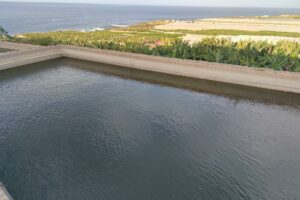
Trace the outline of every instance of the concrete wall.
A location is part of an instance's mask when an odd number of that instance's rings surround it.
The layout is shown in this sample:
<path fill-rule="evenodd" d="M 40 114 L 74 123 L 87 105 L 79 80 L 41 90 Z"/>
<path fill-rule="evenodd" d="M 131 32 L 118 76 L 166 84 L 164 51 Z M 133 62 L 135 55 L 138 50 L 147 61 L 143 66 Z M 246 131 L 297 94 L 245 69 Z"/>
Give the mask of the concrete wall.
<path fill-rule="evenodd" d="M 9 194 L 2 183 L 0 181 L 0 200 L 12 200 L 11 196 Z"/>
<path fill-rule="evenodd" d="M 210 81 L 220 83 L 264 89 L 272 91 L 288 93 L 300 95 L 300 73 L 282 72 L 265 69 L 260 69 L 224 64 L 204 62 L 200 61 L 184 60 L 169 58 L 151 56 L 145 55 L 104 50 L 69 46 L 49 46 L 51 47 L 30 46 L 30 48 L 21 48 L 22 44 L 17 44 L 4 42 L 0 42 L 0 48 L 10 46 L 11 49 L 17 46 L 18 50 L 17 52 L 0 53 L 0 70 L 2 70 L 24 65 L 61 57 L 65 57 L 115 65 L 121 67 L 165 74 L 188 78 Z"/>

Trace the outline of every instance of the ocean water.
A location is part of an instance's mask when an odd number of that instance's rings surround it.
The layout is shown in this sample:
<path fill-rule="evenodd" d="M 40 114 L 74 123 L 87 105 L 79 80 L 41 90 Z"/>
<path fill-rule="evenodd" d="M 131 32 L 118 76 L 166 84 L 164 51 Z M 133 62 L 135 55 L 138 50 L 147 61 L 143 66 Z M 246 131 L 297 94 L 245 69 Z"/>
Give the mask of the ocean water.
<path fill-rule="evenodd" d="M 287 14 L 300 14 L 300 9 L 262 8 L 228 8 L 188 7 L 145 6 L 131 6 L 109 5 L 76 4 L 38 3 L 16 3 L 0 2 L 0 26 L 2 26 L 12 34 L 31 32 L 37 32 L 72 29 L 73 30 L 99 30 L 115 26 L 124 26 L 146 21 L 158 19 L 196 19 L 212 17 L 241 16 L 272 15 Z"/>

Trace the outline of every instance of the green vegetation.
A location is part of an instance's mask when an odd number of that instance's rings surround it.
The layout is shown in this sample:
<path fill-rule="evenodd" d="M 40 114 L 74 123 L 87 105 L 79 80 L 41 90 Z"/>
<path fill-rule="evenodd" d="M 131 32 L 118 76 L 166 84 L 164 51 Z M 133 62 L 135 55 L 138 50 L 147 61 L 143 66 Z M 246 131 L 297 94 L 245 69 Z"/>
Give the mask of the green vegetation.
<path fill-rule="evenodd" d="M 218 39 L 212 36 L 221 34 L 224 35 L 257 35 L 257 33 L 246 31 L 224 30 L 218 30 L 196 31 L 192 33 L 210 35 L 213 37 L 204 39 L 200 42 L 192 45 L 182 41 L 182 37 L 186 34 L 191 32 L 181 30 L 172 32 L 154 30 L 155 25 L 167 23 L 169 21 L 156 21 L 148 23 L 143 23 L 125 28 L 116 28 L 109 30 L 91 32 L 63 31 L 43 33 L 30 33 L 10 38 L 10 41 L 21 42 L 42 45 L 54 45 L 61 44 L 113 50 L 127 52 L 140 53 L 144 54 L 185 59 L 201 60 L 206 61 L 240 65 L 261 68 L 271 68 L 275 70 L 294 71 L 300 71 L 300 44 L 295 42 L 283 41 L 276 44 L 265 42 L 242 41 L 238 42 L 234 42 L 228 39 Z M 265 35 L 279 34 L 292 34 L 294 33 L 267 32 L 258 32 Z"/>
<path fill-rule="evenodd" d="M 234 30 L 216 29 L 212 29 L 210 30 L 200 30 L 196 31 L 188 30 L 172 30 L 172 32 L 179 34 L 179 33 L 184 34 L 191 34 L 210 35 L 214 36 L 221 35 L 229 35 L 236 36 L 241 35 L 260 36 L 276 36 L 287 37 L 300 38 L 300 33 L 290 32 L 285 32 L 267 31 L 252 31 Z M 167 32 L 167 30 L 162 30 L 163 32 Z"/>
<path fill-rule="evenodd" d="M 0 26 L 0 39 L 5 39 L 9 38 L 9 34 L 8 33 L 5 29 Z"/>
<path fill-rule="evenodd" d="M 236 36 L 240 35 L 261 36 L 274 36 L 287 37 L 300 38 L 300 33 L 294 32 L 287 32 L 281 31 L 283 32 L 271 31 L 251 31 L 239 30 L 221 29 L 199 30 L 196 31 L 192 30 L 159 30 L 155 29 L 155 26 L 162 25 L 166 24 L 170 22 L 169 20 L 156 20 L 158 21 L 153 21 L 145 23 L 141 23 L 131 26 L 124 28 L 117 28 L 113 30 L 120 31 L 142 32 L 154 32 L 165 33 L 186 34 L 190 34 L 209 35 L 213 36 L 222 35 L 229 35 Z M 293 17 L 298 17 L 296 16 L 290 16 Z"/>
<path fill-rule="evenodd" d="M 135 32 L 117 31 L 106 30 L 102 31 L 89 32 L 67 31 L 58 32 L 40 33 L 31 33 L 22 35 L 26 38 L 16 38 L 16 40 L 21 41 L 42 45 L 49 45 L 62 44 L 93 47 L 100 48 L 97 46 L 104 44 L 117 44 L 123 46 L 130 43 L 135 44 L 141 44 L 150 46 L 158 41 L 163 45 L 169 45 L 175 42 L 181 34 L 172 34 L 153 32 Z"/>
<path fill-rule="evenodd" d="M 241 65 L 253 67 L 272 68 L 275 70 L 296 71 L 300 70 L 299 60 L 298 56 L 300 52 L 300 44 L 292 42 L 281 42 L 276 44 L 272 44 L 265 42 L 254 42 L 248 41 L 234 42 L 224 39 L 208 38 L 194 45 L 190 45 L 181 41 L 181 34 L 176 34 L 152 32 L 120 32 L 105 30 L 106 31 L 87 32 L 87 33 L 72 31 L 41 33 L 33 33 L 25 34 L 23 38 L 15 38 L 14 41 L 42 45 L 53 45 L 60 44 L 71 45 L 114 50 L 160 56 L 216 62 Z"/>
<path fill-rule="evenodd" d="M 166 24 L 170 22 L 169 20 L 157 20 L 153 21 L 141 23 L 136 24 L 128 27 L 122 28 L 117 28 L 114 30 L 131 31 L 137 31 L 141 32 L 148 31 L 155 29 L 155 26 L 162 25 Z"/>

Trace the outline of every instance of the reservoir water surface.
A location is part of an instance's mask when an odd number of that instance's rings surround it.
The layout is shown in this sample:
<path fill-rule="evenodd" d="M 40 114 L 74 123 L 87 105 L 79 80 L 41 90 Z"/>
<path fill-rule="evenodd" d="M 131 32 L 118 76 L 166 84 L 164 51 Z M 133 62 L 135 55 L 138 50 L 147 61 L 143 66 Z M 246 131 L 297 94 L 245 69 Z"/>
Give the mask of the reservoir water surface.
<path fill-rule="evenodd" d="M 14 199 L 31 200 L 52 200 L 56 199 L 73 200 L 92 199 L 119 200 L 193 200 L 206 199 L 213 200 L 270 199 L 275 200 L 300 199 L 300 108 L 296 106 L 279 105 L 214 95 L 123 78 L 97 72 L 84 67 L 73 66 L 68 62 L 57 60 L 0 72 L 0 181 L 4 183 Z"/>

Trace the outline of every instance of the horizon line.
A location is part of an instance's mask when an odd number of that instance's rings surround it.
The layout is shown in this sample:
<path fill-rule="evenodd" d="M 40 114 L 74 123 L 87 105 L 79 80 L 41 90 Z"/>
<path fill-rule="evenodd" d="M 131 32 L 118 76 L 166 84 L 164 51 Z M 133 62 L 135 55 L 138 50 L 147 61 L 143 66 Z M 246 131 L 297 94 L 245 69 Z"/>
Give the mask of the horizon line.
<path fill-rule="evenodd" d="M 81 4 L 90 5 L 100 5 L 125 6 L 139 6 L 166 7 L 194 7 L 217 8 L 248 8 L 273 9 L 300 9 L 300 7 L 275 7 L 255 6 L 219 6 L 197 5 L 193 6 L 191 5 L 187 6 L 183 5 L 163 5 L 143 4 L 128 4 L 108 3 L 97 3 L 87 2 L 89 3 L 83 2 L 75 2 L 77 3 L 71 2 L 56 2 L 58 1 L 52 2 L 48 2 L 28 1 L 14 1 L 0 0 L 0 3 L 4 2 L 5 3 L 27 3 L 46 4 L 78 4 L 83 5 Z"/>

